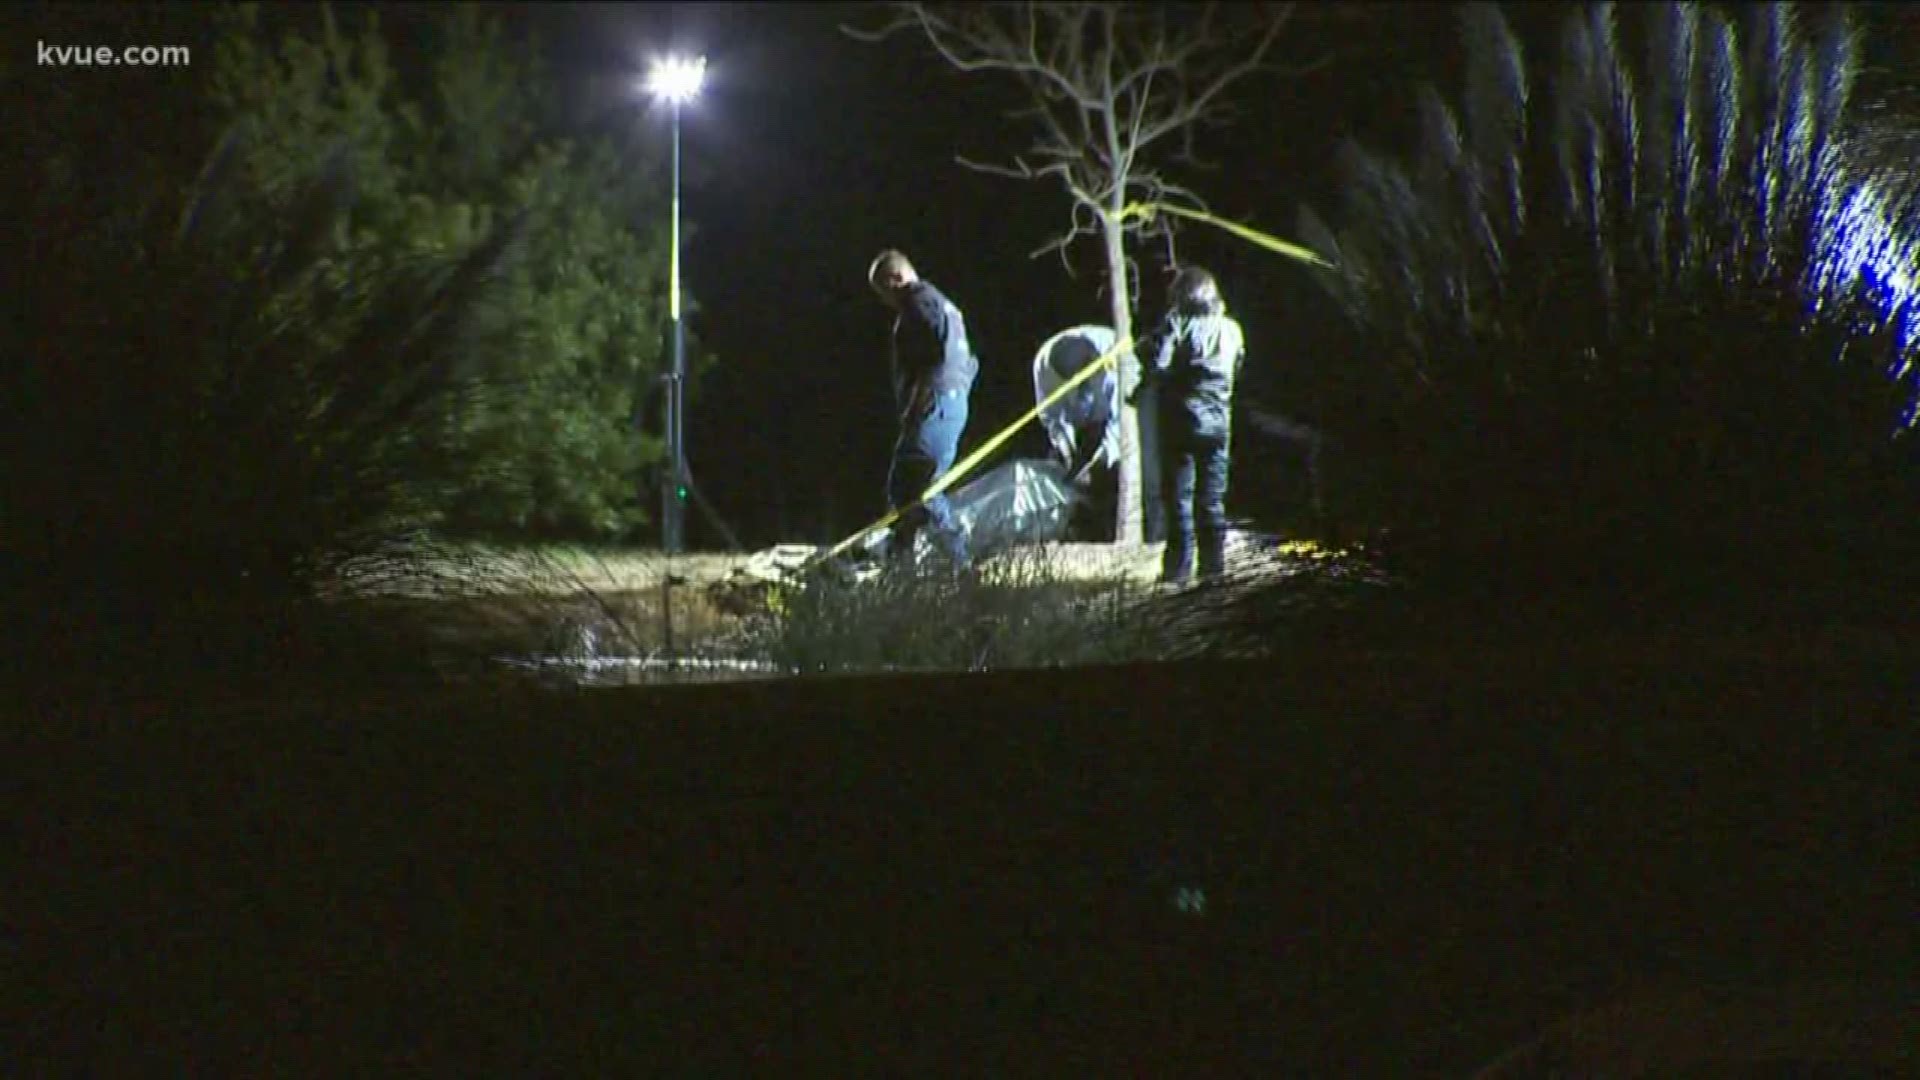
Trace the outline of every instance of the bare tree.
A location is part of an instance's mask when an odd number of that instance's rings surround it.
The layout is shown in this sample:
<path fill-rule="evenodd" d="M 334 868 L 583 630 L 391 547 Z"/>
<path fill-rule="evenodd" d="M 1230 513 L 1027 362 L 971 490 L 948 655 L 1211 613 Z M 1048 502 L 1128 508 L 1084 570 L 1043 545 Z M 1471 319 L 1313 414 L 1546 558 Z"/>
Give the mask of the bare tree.
<path fill-rule="evenodd" d="M 1228 120 L 1227 89 L 1261 67 L 1293 11 L 1291 3 L 1234 7 L 1235 26 L 1225 25 L 1215 6 L 1110 2 L 966 4 L 894 3 L 888 23 L 874 30 L 842 29 L 859 40 L 876 42 L 917 29 L 946 62 L 962 72 L 997 72 L 1016 79 L 1030 102 L 1013 115 L 1032 123 L 1037 141 L 1005 165 L 956 159 L 970 169 L 1027 180 L 1054 179 L 1065 189 L 1071 204 L 1069 227 L 1032 254 L 1061 253 L 1081 237 L 1097 237 L 1103 245 L 1113 325 L 1123 342 L 1131 340 L 1138 276 L 1127 241 L 1163 240 L 1172 256 L 1172 224 L 1168 216 L 1136 211 L 1141 203 L 1205 210 L 1197 193 L 1170 180 L 1165 168 L 1176 161 L 1199 167 L 1193 139 L 1202 128 Z M 1137 415 L 1123 403 L 1116 540 L 1138 544 L 1142 534 L 1142 492 Z M 1123 398 L 1138 381 L 1138 362 L 1131 348 L 1118 361 Z"/>

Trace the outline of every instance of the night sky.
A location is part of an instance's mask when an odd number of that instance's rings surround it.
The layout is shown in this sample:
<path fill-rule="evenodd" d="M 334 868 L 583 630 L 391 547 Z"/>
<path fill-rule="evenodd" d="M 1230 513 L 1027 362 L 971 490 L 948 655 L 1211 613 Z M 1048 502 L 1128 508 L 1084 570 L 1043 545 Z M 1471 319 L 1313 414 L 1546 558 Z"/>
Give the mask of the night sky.
<path fill-rule="evenodd" d="M 684 213 L 698 231 L 687 240 L 683 266 L 688 288 L 704 306 L 689 325 L 720 361 L 693 393 L 687 422 L 689 462 L 702 489 L 747 545 L 836 539 L 885 511 L 881 489 L 894 430 L 884 348 L 889 318 L 864 285 L 867 263 L 881 247 L 899 246 L 964 309 L 982 367 L 963 455 L 1033 404 L 1029 363 L 1044 337 L 1078 322 L 1108 322 L 1095 242 L 1082 241 L 1071 278 L 1057 255 L 1028 256 L 1066 224 L 1066 196 L 1049 182 L 1026 182 L 967 171 L 953 155 L 998 162 L 1032 137 L 1005 113 L 1020 104 L 1010 78 L 952 72 L 914 35 L 871 46 L 841 34 L 844 23 L 872 25 L 883 12 L 868 4 L 614 4 L 526 10 L 590 109 L 627 90 L 651 55 L 671 49 L 708 56 L 708 87 L 683 114 Z M 1288 236 L 1303 196 L 1330 210 L 1322 190 L 1333 137 L 1393 121 L 1382 100 L 1424 73 L 1412 43 L 1449 39 L 1450 11 L 1421 5 L 1378 9 L 1331 26 L 1324 15 L 1297 20 L 1277 46 L 1316 56 L 1339 42 L 1339 62 L 1305 78 L 1255 77 L 1242 84 L 1234 126 L 1201 141 L 1217 170 L 1179 174 L 1225 215 Z M 1285 398 L 1284 364 L 1309 331 L 1299 317 L 1320 302 L 1303 269 L 1215 230 L 1190 225 L 1179 240 L 1181 257 L 1214 268 L 1251 341 L 1247 392 L 1284 411 L 1311 412 Z M 1163 255 L 1146 251 L 1145 316 L 1158 312 Z M 1047 452 L 1038 428 L 1031 428 L 1004 453 L 1037 456 Z M 694 547 L 720 542 L 696 510 L 688 522 Z M 1376 45 L 1359 36 L 1383 21 L 1389 13 L 1397 31 Z M 665 134 L 665 120 L 636 103 L 635 120 Z M 1240 470 L 1236 490 L 1258 490 L 1257 464 Z"/>

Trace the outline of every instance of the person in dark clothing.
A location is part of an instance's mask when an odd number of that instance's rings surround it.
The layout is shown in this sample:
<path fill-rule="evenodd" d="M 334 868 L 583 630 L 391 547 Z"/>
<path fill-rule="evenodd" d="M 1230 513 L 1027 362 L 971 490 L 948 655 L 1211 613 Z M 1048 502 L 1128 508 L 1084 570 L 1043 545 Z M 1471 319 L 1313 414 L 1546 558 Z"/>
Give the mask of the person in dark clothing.
<path fill-rule="evenodd" d="M 1152 391 L 1157 422 L 1165 538 L 1161 581 L 1182 584 L 1192 576 L 1196 536 L 1200 577 L 1213 578 L 1225 573 L 1225 498 L 1228 484 L 1232 394 L 1246 350 L 1241 326 L 1229 316 L 1213 276 L 1197 266 L 1182 269 L 1171 286 L 1169 311 L 1142 349 L 1141 386 Z"/>
<path fill-rule="evenodd" d="M 910 559 L 918 532 L 925 527 L 937 551 L 962 564 L 968 557 L 965 535 L 955 521 L 947 496 L 943 492 L 915 506 L 922 492 L 951 467 L 967 423 L 970 393 L 978 371 L 961 311 L 933 285 L 921 279 L 904 254 L 889 249 L 874 259 L 869 270 L 869 283 L 884 302 L 896 312 L 891 339 L 891 373 L 900 431 L 893 452 L 885 491 L 891 509 L 907 507 L 895 527 L 889 547 L 890 556 Z"/>

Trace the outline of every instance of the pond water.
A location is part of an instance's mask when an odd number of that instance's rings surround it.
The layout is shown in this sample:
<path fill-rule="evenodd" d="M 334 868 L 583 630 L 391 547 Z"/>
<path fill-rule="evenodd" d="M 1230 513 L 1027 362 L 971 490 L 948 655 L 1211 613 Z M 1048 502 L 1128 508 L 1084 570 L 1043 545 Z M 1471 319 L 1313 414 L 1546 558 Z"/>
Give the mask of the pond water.
<path fill-rule="evenodd" d="M 519 658 L 501 658 L 502 664 L 535 674 L 557 685 L 580 687 L 607 687 L 738 682 L 787 677 L 793 674 L 778 666 L 764 661 L 728 659 L 605 656 L 583 657 L 531 656 Z"/>

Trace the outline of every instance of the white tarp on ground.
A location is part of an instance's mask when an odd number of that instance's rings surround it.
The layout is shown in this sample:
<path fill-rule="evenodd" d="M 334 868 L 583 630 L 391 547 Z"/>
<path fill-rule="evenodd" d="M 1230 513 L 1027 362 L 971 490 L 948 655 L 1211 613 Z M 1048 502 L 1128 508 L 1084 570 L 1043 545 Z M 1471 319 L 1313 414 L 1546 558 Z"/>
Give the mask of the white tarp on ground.
<path fill-rule="evenodd" d="M 1002 464 L 947 492 L 956 524 L 966 534 L 970 554 L 978 557 L 1007 546 L 1064 540 L 1078 495 L 1065 480 L 1065 468 L 1053 461 L 1017 459 Z M 891 529 L 878 530 L 860 546 L 868 555 L 877 555 L 890 538 Z M 930 539 L 924 529 L 916 539 L 916 549 L 922 556 L 932 551 Z"/>
<path fill-rule="evenodd" d="M 978 554 L 1007 545 L 1053 541 L 1064 538 L 1076 498 L 1065 477 L 1065 468 L 1054 462 L 1018 459 L 1006 463 L 957 489 L 950 497 L 957 523 L 967 533 L 970 549 Z"/>
<path fill-rule="evenodd" d="M 1001 465 L 949 492 L 949 498 L 957 524 L 966 532 L 972 552 L 978 556 L 1009 545 L 1063 540 L 1077 496 L 1064 479 L 1064 468 L 1053 462 L 1018 458 Z M 772 583 L 787 580 L 823 549 L 813 545 L 781 544 L 755 553 L 732 571 L 730 578 Z M 855 558 L 876 556 L 890 537 L 890 529 L 876 529 L 853 548 Z M 929 546 L 923 531 L 919 546 Z"/>

